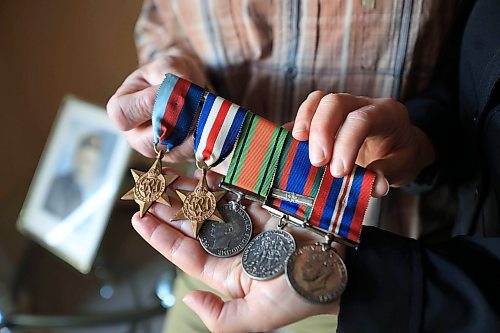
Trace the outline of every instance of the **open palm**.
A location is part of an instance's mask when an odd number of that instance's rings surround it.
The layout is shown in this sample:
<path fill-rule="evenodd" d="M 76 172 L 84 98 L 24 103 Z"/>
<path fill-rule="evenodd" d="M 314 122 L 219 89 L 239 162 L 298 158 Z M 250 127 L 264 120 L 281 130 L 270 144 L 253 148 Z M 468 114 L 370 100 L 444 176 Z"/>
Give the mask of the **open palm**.
<path fill-rule="evenodd" d="M 198 279 L 231 299 L 225 302 L 215 294 L 204 291 L 193 291 L 185 298 L 185 302 L 195 311 L 210 330 L 216 332 L 251 332 L 268 331 L 316 314 L 338 312 L 338 302 L 327 306 L 310 304 L 303 300 L 291 290 L 283 276 L 269 281 L 256 281 L 247 276 L 241 265 L 241 255 L 229 258 L 213 257 L 205 252 L 197 240 L 192 238 L 192 229 L 189 221 L 170 222 L 170 218 L 181 208 L 179 200 L 171 199 L 172 207 L 155 203 L 141 220 L 137 212 L 132 219 L 133 227 L 147 242 L 178 267 L 188 274 Z M 267 212 L 256 203 L 252 203 L 247 206 L 247 211 L 252 218 L 255 234 L 275 227 L 276 223 Z M 198 181 L 181 176 L 171 187 L 171 190 L 178 189 L 193 190 Z M 298 246 L 307 242 L 314 242 L 313 236 L 303 231 L 292 230 Z M 217 185 L 221 177 L 212 172 L 208 180 L 209 186 Z M 163 173 L 172 174 L 171 170 L 165 169 Z"/>

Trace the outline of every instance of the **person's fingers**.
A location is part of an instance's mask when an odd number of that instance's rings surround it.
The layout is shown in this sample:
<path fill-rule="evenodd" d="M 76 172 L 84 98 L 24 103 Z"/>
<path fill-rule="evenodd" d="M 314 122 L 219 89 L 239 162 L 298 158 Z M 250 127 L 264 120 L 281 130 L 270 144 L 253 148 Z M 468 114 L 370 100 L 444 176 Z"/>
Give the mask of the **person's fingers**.
<path fill-rule="evenodd" d="M 197 180 L 184 176 L 180 176 L 177 180 L 170 185 L 169 184 L 169 189 L 174 190 L 172 191 L 178 190 L 182 190 L 193 191 L 198 182 L 197 181 Z M 180 174 L 173 169 L 168 167 L 164 167 L 162 170 L 162 174 L 169 175 L 178 175 Z"/>
<path fill-rule="evenodd" d="M 137 212 L 132 218 L 132 224 L 134 228 L 144 240 L 169 260 L 191 275 L 199 276 L 202 272 L 205 265 L 209 257 L 201 248 L 197 240 L 188 237 L 178 230 L 168 224 L 162 222 L 152 215 L 147 213 L 142 219 Z"/>
<path fill-rule="evenodd" d="M 120 130 L 127 131 L 151 119 L 152 111 L 159 85 L 154 85 L 135 92 L 128 93 L 121 95 L 116 94 L 112 96 L 108 102 L 107 107 L 108 115 Z"/>
<path fill-rule="evenodd" d="M 248 201 L 248 203 L 245 207 L 246 211 L 250 217 L 253 222 L 253 235 L 257 235 L 266 230 L 271 230 L 276 229 L 279 221 L 278 219 L 273 219 L 269 212 L 261 207 L 261 203 L 256 202 L 252 201 Z"/>
<path fill-rule="evenodd" d="M 380 173 L 379 172 L 376 176 L 373 186 L 372 195 L 373 197 L 378 198 L 386 196 L 389 193 L 390 187 L 388 180 Z"/>
<path fill-rule="evenodd" d="M 219 296 L 207 291 L 191 291 L 183 299 L 186 305 L 194 311 L 200 318 L 211 332 L 248 332 L 255 331 L 260 326 L 258 322 L 253 321 L 252 325 L 249 326 L 248 316 L 254 312 L 248 305 L 244 298 L 239 298 L 224 302 Z"/>
<path fill-rule="evenodd" d="M 174 147 L 171 151 L 164 155 L 163 160 L 167 162 L 174 163 L 194 161 L 194 154 L 193 150 L 194 144 L 194 139 L 192 135 L 188 135 L 188 137 L 178 146 Z"/>
<path fill-rule="evenodd" d="M 292 134 L 295 139 L 301 141 L 305 141 L 309 139 L 310 128 L 311 122 L 321 100 L 326 94 L 325 92 L 321 91 L 315 91 L 310 93 L 304 102 L 300 106 L 297 112 L 297 115 L 293 127 Z"/>
<path fill-rule="evenodd" d="M 211 191 L 218 191 L 222 189 L 218 186 L 222 181 L 224 176 L 216 172 L 209 170 L 208 170 L 206 174 L 207 185 Z M 198 169 L 197 168 L 194 172 L 194 178 L 198 180 L 202 177 L 202 170 Z"/>
<path fill-rule="evenodd" d="M 281 126 L 282 128 L 287 130 L 290 131 L 293 129 L 294 125 L 295 122 L 293 121 L 289 121 L 291 122 L 288 122 L 284 124 Z"/>
<path fill-rule="evenodd" d="M 316 314 L 338 312 L 338 302 L 326 306 L 307 303 L 289 289 L 283 277 L 275 280 L 265 282 L 253 281 L 255 288 L 243 298 L 234 297 L 230 300 L 225 302 L 218 296 L 208 291 L 193 291 L 187 294 L 183 300 L 200 318 L 211 332 L 266 332 L 310 316 Z M 266 286 L 256 286 L 262 283 Z M 260 320 L 254 320 L 264 315 Z M 289 311 L 292 307 L 295 311 Z"/>
<path fill-rule="evenodd" d="M 169 199 L 171 206 L 169 206 L 159 203 L 154 203 L 148 211 L 158 219 L 174 227 L 190 237 L 194 237 L 191 222 L 188 220 L 171 221 L 171 219 L 182 207 L 182 202 L 178 198 L 174 191 L 181 189 L 181 190 L 192 191 L 196 185 L 196 181 L 187 177 L 179 176 L 169 187 Z M 169 168 L 163 168 L 162 173 L 166 175 L 178 175 L 178 173 Z"/>
<path fill-rule="evenodd" d="M 130 146 L 135 150 L 141 154 L 147 157 L 152 158 L 156 157 L 152 142 L 153 142 L 153 132 L 152 127 L 150 123 L 144 123 L 130 130 L 125 132 L 125 136 Z"/>
<path fill-rule="evenodd" d="M 311 163 L 316 166 L 321 166 L 325 164 L 331 159 L 334 140 L 347 114 L 352 111 L 367 104 L 367 98 L 354 96 L 347 94 L 328 94 L 322 98 L 312 119 L 310 127 L 309 138 L 309 154 Z"/>
<path fill-rule="evenodd" d="M 150 81 L 148 81 L 144 74 L 144 68 L 139 68 L 126 77 L 124 81 L 114 94 L 119 96 L 136 92 L 144 89 L 149 87 L 153 85 Z"/>
<path fill-rule="evenodd" d="M 134 228 L 142 238 L 171 262 L 189 275 L 201 280 L 213 288 L 224 293 L 228 293 L 223 282 L 228 278 L 227 273 L 234 264 L 234 260 L 224 260 L 208 255 L 202 248 L 197 240 L 187 236 L 180 231 L 168 224 L 161 221 L 151 214 L 146 214 L 142 219 L 137 212 L 132 218 L 132 224 Z M 238 285 L 235 290 L 241 289 Z"/>
<path fill-rule="evenodd" d="M 189 80 L 190 75 L 183 75 L 178 69 L 185 61 L 176 57 L 162 57 L 136 70 L 127 77 L 108 102 L 107 107 L 109 116 L 120 130 L 127 131 L 151 119 L 152 110 L 157 92 L 160 84 L 163 80 L 165 73 L 172 72 Z"/>
<path fill-rule="evenodd" d="M 163 204 L 156 203 L 152 205 L 148 211 L 148 213 L 152 215 L 157 219 L 163 222 L 168 224 L 172 227 L 180 231 L 185 235 L 189 237 L 194 238 L 191 221 L 187 220 L 171 221 L 171 219 L 182 207 L 182 203 L 174 197 L 170 195 L 169 200 L 171 204 L 171 207 Z"/>
<path fill-rule="evenodd" d="M 130 146 L 139 153 L 150 158 L 155 158 L 157 155 L 153 147 L 153 143 L 154 135 L 151 123 L 145 123 L 125 132 L 125 136 Z M 180 145 L 174 148 L 168 153 L 164 155 L 163 161 L 173 163 L 184 162 L 193 160 L 194 156 L 193 149 L 194 141 L 191 135 Z"/>
<path fill-rule="evenodd" d="M 412 164 L 405 163 L 404 161 L 412 161 L 415 156 L 409 156 L 414 153 L 413 150 L 407 149 L 403 150 L 398 150 L 386 158 L 374 160 L 366 166 L 366 168 L 383 175 L 391 187 L 400 187 L 405 185 L 411 181 L 415 176 Z M 381 190 L 376 192 L 379 194 L 383 192 L 383 188 L 381 186 Z"/>
<path fill-rule="evenodd" d="M 354 166 L 358 153 L 366 138 L 374 128 L 378 126 L 379 119 L 383 115 L 377 110 L 377 106 L 372 104 L 360 108 L 347 114 L 343 124 L 339 130 L 334 143 L 332 159 L 330 163 L 330 169 L 333 176 L 339 178 L 344 176 L 350 172 Z"/>
<path fill-rule="evenodd" d="M 268 223 L 271 219 L 270 215 L 265 209 L 261 208 L 261 204 L 259 203 L 248 200 L 243 200 L 242 205 L 254 223 L 253 226 L 253 235 L 258 234 L 266 229 L 266 230 L 276 228 L 277 224 Z M 222 190 L 219 186 L 224 176 L 212 171 L 207 171 L 207 184 L 210 190 L 215 191 Z M 194 175 L 195 179 L 200 179 L 202 174 L 202 170 L 195 170 Z M 236 195 L 228 192 L 225 199 L 232 200 L 236 200 Z"/>

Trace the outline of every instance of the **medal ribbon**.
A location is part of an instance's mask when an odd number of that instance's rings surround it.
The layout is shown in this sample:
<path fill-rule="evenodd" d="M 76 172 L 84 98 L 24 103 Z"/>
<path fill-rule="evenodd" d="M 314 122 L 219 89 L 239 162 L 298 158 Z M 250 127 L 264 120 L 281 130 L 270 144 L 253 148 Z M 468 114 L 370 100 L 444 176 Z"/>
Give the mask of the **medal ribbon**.
<path fill-rule="evenodd" d="M 154 139 L 153 143 L 155 147 L 160 143 L 165 146 L 170 150 L 183 142 L 186 138 L 193 125 L 195 115 L 204 93 L 204 89 L 188 81 L 171 74 L 167 74 L 158 91 L 153 108 L 152 120 L 154 135 Z"/>
<path fill-rule="evenodd" d="M 315 167 L 310 163 L 308 141 L 300 141 L 293 139 L 292 135 L 288 131 L 286 142 L 280 160 L 273 187 L 290 192 L 307 196 L 315 197 L 318 193 L 323 175 L 326 167 Z M 287 212 L 303 217 L 309 218 L 312 208 L 283 200 L 275 199 L 273 204 Z"/>
<path fill-rule="evenodd" d="M 235 144 L 242 127 L 247 111 L 241 107 L 221 97 L 208 93 L 199 116 L 194 145 L 195 157 L 197 161 L 204 161 L 206 165 L 210 167 L 215 165 L 225 159 L 232 150 Z"/>
<path fill-rule="evenodd" d="M 331 232 L 355 242 L 359 242 L 359 238 L 364 217 L 370 197 L 373 184 L 375 177 L 375 173 L 356 165 L 350 174 L 342 178 L 334 178 L 331 174 L 329 166 L 326 169 L 319 190 L 314 203 L 310 218 L 310 223 L 315 226 L 328 232 Z"/>
<path fill-rule="evenodd" d="M 231 161 L 228 172 L 224 180 L 228 184 L 235 186 L 267 198 L 270 189 L 272 185 L 279 159 L 286 137 L 287 131 L 269 121 L 250 112 L 248 112 L 245 118 L 244 124 Z"/>

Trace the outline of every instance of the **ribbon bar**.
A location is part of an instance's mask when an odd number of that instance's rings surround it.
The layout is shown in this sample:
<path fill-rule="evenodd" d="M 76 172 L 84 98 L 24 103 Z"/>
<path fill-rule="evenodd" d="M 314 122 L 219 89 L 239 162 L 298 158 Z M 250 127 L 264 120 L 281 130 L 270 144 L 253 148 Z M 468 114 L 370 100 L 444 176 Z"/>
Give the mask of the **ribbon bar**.
<path fill-rule="evenodd" d="M 277 173 L 274 182 L 274 188 L 289 192 L 311 197 L 315 197 L 317 195 L 324 172 L 325 167 L 316 167 L 311 164 L 309 158 L 309 150 L 307 141 L 298 141 L 293 138 L 290 132 L 288 132 L 286 142 L 282 152 Z M 290 213 L 303 217 L 309 218 L 311 211 L 311 207 L 306 205 L 278 199 L 274 201 L 274 205 Z"/>
<path fill-rule="evenodd" d="M 248 112 L 232 159 L 226 176 L 224 181 L 228 184 L 233 185 L 266 198 L 272 185 L 279 159 L 286 137 L 287 131 L 267 120 L 252 113 Z"/>
<path fill-rule="evenodd" d="M 219 163 L 229 155 L 235 144 L 242 127 L 247 111 L 241 107 L 211 93 L 208 93 L 200 113 L 199 119 L 195 136 L 194 148 L 195 152 L 195 157 L 197 161 L 204 161 L 206 165 L 210 167 Z"/>
<path fill-rule="evenodd" d="M 329 167 L 325 171 L 323 179 L 314 203 L 310 218 L 310 223 L 314 226 L 326 231 L 333 233 L 352 241 L 358 242 L 360 236 L 361 228 L 370 197 L 373 184 L 375 177 L 375 173 L 356 165 L 348 176 L 341 178 L 334 178 L 331 174 Z"/>
<path fill-rule="evenodd" d="M 165 146 L 170 150 L 183 142 L 186 138 L 193 126 L 194 120 L 196 113 L 205 91 L 200 87 L 188 81 L 171 74 L 167 74 L 158 91 L 155 101 L 152 114 L 152 120 L 154 136 L 153 144 L 156 147 L 159 143 Z"/>

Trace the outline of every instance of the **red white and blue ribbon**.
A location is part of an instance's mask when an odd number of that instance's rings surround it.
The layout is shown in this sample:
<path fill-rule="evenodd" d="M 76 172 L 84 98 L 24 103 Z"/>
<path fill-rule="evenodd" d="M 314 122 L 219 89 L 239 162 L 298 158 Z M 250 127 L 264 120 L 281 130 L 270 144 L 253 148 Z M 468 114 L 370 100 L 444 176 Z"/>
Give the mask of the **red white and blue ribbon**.
<path fill-rule="evenodd" d="M 358 243 L 363 221 L 371 194 L 372 187 L 375 177 L 374 173 L 356 165 L 348 176 L 341 178 L 334 178 L 331 174 L 329 167 L 326 170 L 317 196 L 314 203 L 310 218 L 310 223 L 315 226 L 321 229 L 338 235 Z"/>
<path fill-rule="evenodd" d="M 243 108 L 221 97 L 208 93 L 202 108 L 199 118 L 195 136 L 194 148 L 195 152 L 195 157 L 197 161 L 203 161 L 209 167 L 216 165 L 229 155 L 235 145 L 242 127 L 247 111 Z"/>
<path fill-rule="evenodd" d="M 188 81 L 171 74 L 167 74 L 158 91 L 154 105 L 152 115 L 152 122 L 154 134 L 154 139 L 153 143 L 155 147 L 159 144 L 166 146 L 168 150 L 170 150 L 183 142 L 186 138 L 192 128 L 196 113 L 205 91 L 200 87 Z"/>

